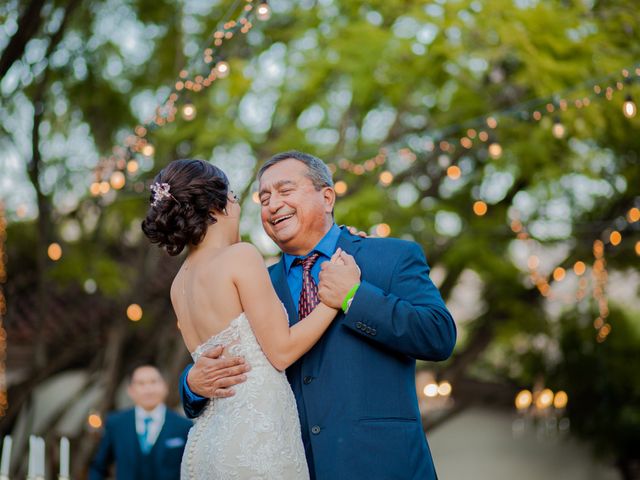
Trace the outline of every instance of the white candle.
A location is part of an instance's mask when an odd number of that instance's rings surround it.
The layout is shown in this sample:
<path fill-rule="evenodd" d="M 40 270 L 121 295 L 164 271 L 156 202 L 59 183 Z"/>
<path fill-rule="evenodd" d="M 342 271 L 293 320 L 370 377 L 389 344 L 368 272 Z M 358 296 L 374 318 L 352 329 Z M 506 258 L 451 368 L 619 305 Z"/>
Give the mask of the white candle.
<path fill-rule="evenodd" d="M 41 477 L 45 477 L 45 440 L 41 437 L 37 437 L 38 445 L 38 450 L 37 467 L 36 476 Z"/>
<path fill-rule="evenodd" d="M 3 441 L 2 456 L 0 464 L 0 475 L 7 476 L 9 475 L 10 461 L 11 458 L 12 440 L 11 436 L 5 436 Z"/>
<path fill-rule="evenodd" d="M 36 437 L 32 434 L 29 438 L 29 450 L 28 473 L 28 479 L 34 479 L 36 472 L 36 466 L 37 444 Z"/>
<path fill-rule="evenodd" d="M 62 437 L 60 440 L 60 464 L 59 477 L 64 478 L 69 478 L 69 471 L 70 449 L 70 444 L 68 438 Z"/>

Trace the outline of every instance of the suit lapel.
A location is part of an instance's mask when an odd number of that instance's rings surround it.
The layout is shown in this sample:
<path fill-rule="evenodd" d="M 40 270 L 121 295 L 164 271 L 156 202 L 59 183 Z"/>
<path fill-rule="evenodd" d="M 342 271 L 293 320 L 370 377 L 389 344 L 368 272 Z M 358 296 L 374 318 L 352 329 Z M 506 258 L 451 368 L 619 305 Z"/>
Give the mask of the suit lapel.
<path fill-rule="evenodd" d="M 298 320 L 294 300 L 292 299 L 285 272 L 284 254 L 278 263 L 271 269 L 271 279 L 275 290 L 279 298 L 283 303 L 288 314 L 290 325 L 294 325 Z"/>
<path fill-rule="evenodd" d="M 362 238 L 358 236 L 351 235 L 346 228 L 342 227 L 340 236 L 339 236 L 337 244 L 337 248 L 341 248 L 347 253 L 357 259 L 357 255 L 359 250 L 361 246 Z"/>
<path fill-rule="evenodd" d="M 142 451 L 139 438 L 137 433 L 136 426 L 135 409 L 131 409 L 131 410 L 127 412 L 125 419 L 126 427 L 126 437 L 133 448 L 127 449 L 136 460 L 142 456 Z"/>

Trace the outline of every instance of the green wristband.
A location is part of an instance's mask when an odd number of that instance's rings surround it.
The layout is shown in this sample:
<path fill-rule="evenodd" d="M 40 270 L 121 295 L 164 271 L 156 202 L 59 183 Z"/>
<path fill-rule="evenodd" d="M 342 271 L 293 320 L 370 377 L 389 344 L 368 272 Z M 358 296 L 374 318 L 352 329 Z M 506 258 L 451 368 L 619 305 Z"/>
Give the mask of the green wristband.
<path fill-rule="evenodd" d="M 350 304 L 350 300 L 352 300 L 360 285 L 360 283 L 357 283 L 351 288 L 345 297 L 342 303 L 342 309 L 346 314 L 346 312 L 349 308 Z"/>

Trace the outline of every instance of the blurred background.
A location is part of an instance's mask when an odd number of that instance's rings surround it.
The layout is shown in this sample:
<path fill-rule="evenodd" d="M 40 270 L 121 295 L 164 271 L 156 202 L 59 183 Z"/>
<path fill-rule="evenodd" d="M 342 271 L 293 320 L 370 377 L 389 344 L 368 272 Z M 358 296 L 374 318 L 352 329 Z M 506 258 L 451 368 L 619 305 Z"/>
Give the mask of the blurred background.
<path fill-rule="evenodd" d="M 170 405 L 178 409 L 177 378 L 189 360 L 169 300 L 169 285 L 183 258 L 171 258 L 144 239 L 139 226 L 149 204 L 148 186 L 155 173 L 173 159 L 195 156 L 224 168 L 243 203 L 242 238 L 257 244 L 270 264 L 279 252 L 261 229 L 254 179 L 260 163 L 275 153 L 294 148 L 320 156 L 332 166 L 338 196 L 336 220 L 376 235 L 408 238 L 422 244 L 436 282 L 456 320 L 460 337 L 452 359 L 440 364 L 419 363 L 415 382 L 429 441 L 441 479 L 640 479 L 640 213 L 639 118 L 635 101 L 640 99 L 640 15 L 636 0 L 342 0 L 257 1 L 245 0 L 6 0 L 0 8 L 0 435 L 13 435 L 11 476 L 25 477 L 29 434 L 45 437 L 49 477 L 57 471 L 59 437 L 70 437 L 72 478 L 84 478 L 107 411 L 128 405 L 124 387 L 129 366 L 143 360 L 158 363 L 172 385 Z"/>

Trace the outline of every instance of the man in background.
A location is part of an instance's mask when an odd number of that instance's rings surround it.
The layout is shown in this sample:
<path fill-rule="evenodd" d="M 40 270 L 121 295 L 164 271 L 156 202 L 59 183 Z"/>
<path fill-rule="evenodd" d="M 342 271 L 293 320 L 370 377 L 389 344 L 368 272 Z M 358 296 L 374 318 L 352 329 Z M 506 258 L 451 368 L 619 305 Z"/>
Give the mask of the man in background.
<path fill-rule="evenodd" d="M 137 367 L 132 371 L 127 392 L 136 407 L 121 411 L 115 412 L 107 418 L 102 440 L 90 467 L 89 480 L 100 480 L 108 478 L 111 465 L 115 463 L 115 479 L 120 480 L 178 480 L 180 476 L 180 465 L 191 422 L 168 409 L 164 403 L 168 393 L 167 385 L 158 369 L 151 365 L 146 364 Z"/>

